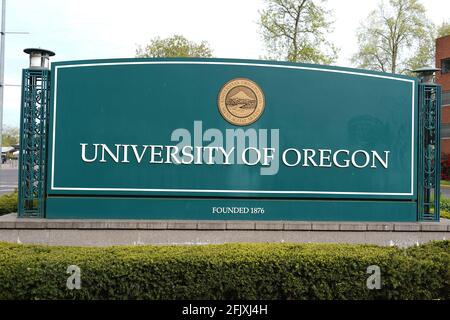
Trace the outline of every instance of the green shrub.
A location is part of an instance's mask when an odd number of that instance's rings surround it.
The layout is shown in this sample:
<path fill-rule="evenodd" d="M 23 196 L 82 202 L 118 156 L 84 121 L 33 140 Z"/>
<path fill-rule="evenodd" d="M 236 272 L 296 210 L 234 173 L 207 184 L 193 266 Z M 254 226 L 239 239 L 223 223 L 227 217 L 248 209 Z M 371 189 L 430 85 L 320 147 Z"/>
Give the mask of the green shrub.
<path fill-rule="evenodd" d="M 72 247 L 53 247 L 38 245 L 24 245 L 0 243 L 0 299 L 450 299 L 450 241 L 442 241 L 407 249 L 369 245 L 323 244 L 233 244 L 198 246 L 145 246 L 94 248 Z M 371 265 L 378 265 L 381 270 L 382 289 L 378 290 L 367 290 L 366 283 L 368 276 L 366 268 Z M 66 288 L 67 277 L 66 270 L 69 265 L 77 265 L 81 270 L 81 290 L 70 290 Z"/>
<path fill-rule="evenodd" d="M 450 219 L 450 200 L 449 198 L 445 198 L 441 196 L 440 201 L 440 215 L 443 219 L 444 218 Z"/>
<path fill-rule="evenodd" d="M 2 195 L 0 197 L 0 215 L 6 214 L 8 213 L 17 212 L 18 202 L 18 194 L 19 193 L 15 192 L 14 193 Z"/>
<path fill-rule="evenodd" d="M 440 200 L 440 206 L 441 210 L 446 210 L 444 211 L 450 212 L 450 199 L 448 198 L 441 197 Z"/>
<path fill-rule="evenodd" d="M 446 211 L 442 210 L 440 212 L 440 217 L 443 218 L 450 219 L 450 211 Z"/>

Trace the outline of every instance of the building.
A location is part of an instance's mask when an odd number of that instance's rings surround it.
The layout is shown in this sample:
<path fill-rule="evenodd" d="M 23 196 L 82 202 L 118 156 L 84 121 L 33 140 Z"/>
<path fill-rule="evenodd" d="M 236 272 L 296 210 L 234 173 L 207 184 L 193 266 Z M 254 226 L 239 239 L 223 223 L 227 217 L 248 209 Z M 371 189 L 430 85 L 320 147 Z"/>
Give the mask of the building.
<path fill-rule="evenodd" d="M 442 97 L 441 130 L 441 151 L 445 158 L 450 155 L 450 35 L 436 39 L 436 67 L 442 70 L 436 73 L 436 82 L 442 86 Z"/>

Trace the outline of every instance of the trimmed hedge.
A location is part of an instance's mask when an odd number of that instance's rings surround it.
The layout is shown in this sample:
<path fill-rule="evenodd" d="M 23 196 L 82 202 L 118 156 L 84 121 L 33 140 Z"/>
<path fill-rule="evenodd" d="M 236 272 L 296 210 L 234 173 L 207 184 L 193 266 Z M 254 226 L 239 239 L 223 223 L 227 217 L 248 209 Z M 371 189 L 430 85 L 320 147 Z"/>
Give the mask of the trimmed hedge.
<path fill-rule="evenodd" d="M 440 241 L 405 249 L 367 245 L 325 244 L 234 244 L 195 246 L 146 246 L 97 248 L 83 247 L 54 247 L 39 245 L 24 245 L 0 243 L 0 299 L 450 299 L 450 241 Z M 378 290 L 368 290 L 365 283 L 370 275 L 365 272 L 370 265 L 378 265 L 381 270 L 382 289 Z M 81 289 L 68 290 L 66 286 L 68 276 L 66 272 L 68 265 L 77 265 L 81 270 Z"/>
<path fill-rule="evenodd" d="M 17 212 L 18 204 L 18 194 L 19 193 L 15 192 L 14 193 L 1 195 L 0 198 L 0 215 L 3 215 L 8 213 Z"/>

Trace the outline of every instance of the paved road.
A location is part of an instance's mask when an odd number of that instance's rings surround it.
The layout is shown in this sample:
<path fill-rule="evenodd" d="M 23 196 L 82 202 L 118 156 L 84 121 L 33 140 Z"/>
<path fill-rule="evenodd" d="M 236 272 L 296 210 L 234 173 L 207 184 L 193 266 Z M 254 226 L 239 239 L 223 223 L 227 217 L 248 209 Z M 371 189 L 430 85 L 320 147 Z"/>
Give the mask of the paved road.
<path fill-rule="evenodd" d="M 0 171 L 0 195 L 13 192 L 17 187 L 18 185 L 18 171 L 17 167 L 14 168 L 8 165 L 0 165 L 1 166 Z"/>

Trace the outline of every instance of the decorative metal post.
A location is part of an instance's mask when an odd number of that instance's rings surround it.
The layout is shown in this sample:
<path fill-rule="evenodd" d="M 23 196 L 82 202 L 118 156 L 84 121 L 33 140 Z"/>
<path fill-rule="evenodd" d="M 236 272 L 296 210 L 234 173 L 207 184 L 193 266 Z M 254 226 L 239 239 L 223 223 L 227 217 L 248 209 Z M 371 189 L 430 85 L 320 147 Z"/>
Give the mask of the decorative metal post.
<path fill-rule="evenodd" d="M 434 73 L 440 69 L 424 67 L 413 71 L 418 74 L 418 76 L 421 81 L 419 85 L 419 119 L 418 182 L 418 221 L 439 221 L 440 213 L 440 125 L 441 103 L 441 87 L 434 82 Z"/>
<path fill-rule="evenodd" d="M 19 180 L 19 194 L 18 213 L 19 217 L 45 217 L 45 201 L 47 150 L 49 109 L 50 93 L 50 80 L 49 57 L 55 55 L 52 51 L 41 49 L 30 48 L 23 51 L 30 56 L 30 64 L 29 68 L 23 70 L 22 83 L 22 95 L 20 133 Z"/>

